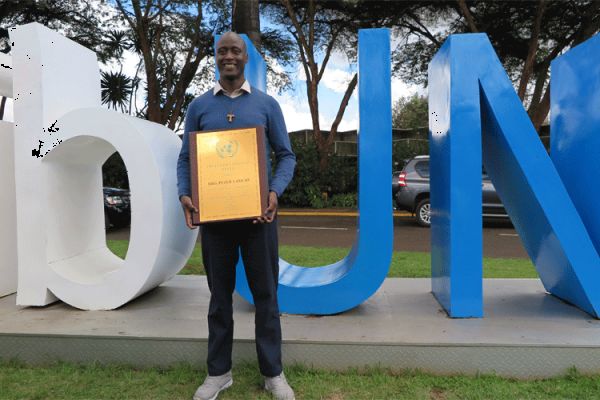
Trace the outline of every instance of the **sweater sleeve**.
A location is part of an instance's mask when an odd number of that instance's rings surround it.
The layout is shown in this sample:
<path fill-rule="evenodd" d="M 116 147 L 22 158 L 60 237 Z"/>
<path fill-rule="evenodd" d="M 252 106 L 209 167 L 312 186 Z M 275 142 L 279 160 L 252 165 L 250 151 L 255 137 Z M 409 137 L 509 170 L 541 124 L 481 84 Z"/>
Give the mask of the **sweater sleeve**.
<path fill-rule="evenodd" d="M 269 190 L 275 192 L 279 198 L 292 179 L 296 162 L 296 157 L 292 150 L 284 118 L 279 104 L 273 99 L 271 99 L 271 107 L 268 119 L 268 139 L 271 147 L 274 152 L 276 164 L 274 174 L 270 184 Z"/>
<path fill-rule="evenodd" d="M 177 164 L 177 177 L 178 195 L 180 199 L 183 195 L 191 196 L 190 168 L 189 153 L 189 136 L 190 132 L 198 131 L 197 121 L 196 101 L 190 104 L 186 113 L 182 145 Z"/>

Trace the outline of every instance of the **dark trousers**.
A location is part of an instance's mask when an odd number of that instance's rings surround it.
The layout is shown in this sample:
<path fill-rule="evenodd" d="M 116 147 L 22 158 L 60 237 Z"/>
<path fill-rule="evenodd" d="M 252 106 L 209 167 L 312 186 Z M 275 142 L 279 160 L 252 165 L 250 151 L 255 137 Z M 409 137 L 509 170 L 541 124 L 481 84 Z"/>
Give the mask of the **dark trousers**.
<path fill-rule="evenodd" d="M 241 252 L 249 285 L 255 304 L 255 339 L 260 371 L 265 376 L 271 377 L 279 375 L 282 371 L 281 352 L 281 330 L 277 294 L 279 268 L 277 226 L 276 220 L 269 224 L 254 224 L 250 221 L 234 221 L 236 222 L 210 223 L 201 227 L 201 238 L 203 261 L 211 294 L 208 316 L 209 333 L 207 362 L 209 375 L 213 376 L 222 375 L 231 369 L 232 348 L 234 324 L 233 319 L 232 296 L 235 286 L 236 265 Z"/>

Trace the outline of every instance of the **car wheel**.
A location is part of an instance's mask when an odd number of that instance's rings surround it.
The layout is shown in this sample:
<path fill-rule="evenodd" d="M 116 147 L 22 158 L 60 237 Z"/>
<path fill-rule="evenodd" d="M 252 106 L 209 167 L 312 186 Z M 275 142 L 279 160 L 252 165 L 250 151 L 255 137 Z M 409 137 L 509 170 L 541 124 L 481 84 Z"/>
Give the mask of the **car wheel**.
<path fill-rule="evenodd" d="M 104 217 L 105 223 L 105 229 L 107 232 L 110 227 L 111 226 L 110 221 L 108 217 L 105 212 L 105 219 Z"/>
<path fill-rule="evenodd" d="M 417 206 L 415 210 L 415 214 L 416 222 L 420 225 L 424 227 L 430 227 L 431 223 L 430 202 L 429 198 L 420 201 Z"/>

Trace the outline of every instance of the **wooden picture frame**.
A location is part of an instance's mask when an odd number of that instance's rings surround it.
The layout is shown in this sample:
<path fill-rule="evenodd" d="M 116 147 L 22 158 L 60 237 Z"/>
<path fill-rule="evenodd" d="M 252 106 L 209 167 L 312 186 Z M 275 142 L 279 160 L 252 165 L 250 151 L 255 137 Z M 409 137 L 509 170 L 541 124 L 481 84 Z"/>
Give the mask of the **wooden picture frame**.
<path fill-rule="evenodd" d="M 199 212 L 192 215 L 194 225 L 216 222 L 255 219 L 264 214 L 268 201 L 268 186 L 266 166 L 266 150 L 263 126 L 254 127 L 190 132 L 190 166 L 192 194 L 192 202 Z"/>

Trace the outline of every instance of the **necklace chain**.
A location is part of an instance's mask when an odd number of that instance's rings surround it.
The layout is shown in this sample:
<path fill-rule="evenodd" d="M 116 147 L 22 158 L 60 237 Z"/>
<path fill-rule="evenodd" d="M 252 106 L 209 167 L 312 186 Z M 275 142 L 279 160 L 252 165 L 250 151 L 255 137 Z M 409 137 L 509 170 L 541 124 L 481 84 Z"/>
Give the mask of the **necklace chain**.
<path fill-rule="evenodd" d="M 225 102 L 229 102 L 230 104 L 230 106 L 225 108 L 229 110 L 226 115 L 226 118 L 229 123 L 232 123 L 235 119 L 236 116 L 235 115 L 233 111 L 233 101 L 234 99 L 224 94 L 223 95 L 225 98 L 226 96 Z"/>

